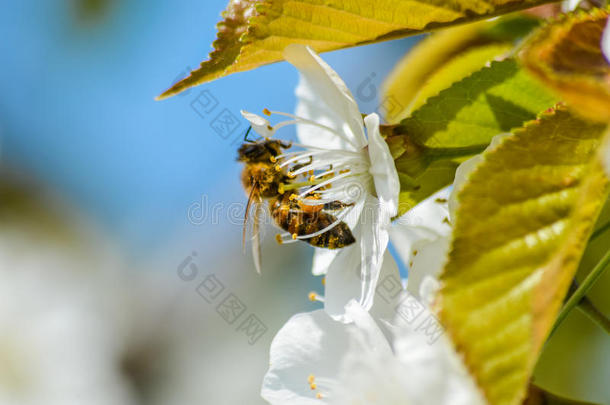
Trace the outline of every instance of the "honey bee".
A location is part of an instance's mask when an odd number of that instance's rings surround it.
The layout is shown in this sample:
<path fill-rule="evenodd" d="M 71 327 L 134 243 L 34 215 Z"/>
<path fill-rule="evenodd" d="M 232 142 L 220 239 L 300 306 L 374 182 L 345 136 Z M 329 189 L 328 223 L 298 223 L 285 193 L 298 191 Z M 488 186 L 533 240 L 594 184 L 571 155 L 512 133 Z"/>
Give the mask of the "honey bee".
<path fill-rule="evenodd" d="M 271 216 L 278 227 L 288 232 L 293 240 L 300 239 L 316 247 L 334 249 L 345 247 L 354 243 L 355 239 L 348 225 L 336 218 L 332 213 L 351 205 L 337 201 L 316 205 L 306 204 L 304 200 L 315 199 L 316 195 L 309 195 L 302 199 L 291 193 L 285 192 L 284 188 L 294 183 L 295 179 L 276 163 L 283 150 L 292 147 L 290 143 L 275 139 L 263 138 L 257 141 L 251 141 L 247 139 L 249 129 L 244 138 L 245 142 L 238 149 L 238 160 L 245 164 L 241 177 L 243 186 L 249 196 L 244 221 L 243 242 L 244 246 L 249 213 L 253 204 L 254 210 L 252 248 L 256 270 L 260 273 L 261 265 L 260 240 L 259 236 L 260 226 L 260 218 L 263 213 L 264 200 L 268 200 Z"/>

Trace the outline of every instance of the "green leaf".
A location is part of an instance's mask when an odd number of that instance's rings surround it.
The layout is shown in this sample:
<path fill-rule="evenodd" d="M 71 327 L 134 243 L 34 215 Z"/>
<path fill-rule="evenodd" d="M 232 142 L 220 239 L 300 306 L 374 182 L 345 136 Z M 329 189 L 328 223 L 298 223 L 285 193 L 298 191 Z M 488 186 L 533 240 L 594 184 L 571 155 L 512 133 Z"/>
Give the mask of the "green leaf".
<path fill-rule="evenodd" d="M 594 9 L 591 13 L 580 12 L 566 16 L 542 28 L 528 42 L 521 54 L 521 59 L 527 68 L 555 91 L 578 113 L 587 118 L 602 122 L 610 122 L 610 64 L 603 54 L 601 48 L 602 34 L 608 20 L 608 12 L 600 9 Z"/>
<path fill-rule="evenodd" d="M 575 118 L 563 106 L 517 130 L 496 147 L 484 154 L 484 159 L 471 175 L 458 195 L 459 200 L 450 255 L 441 277 L 442 287 L 438 296 L 441 319 L 467 366 L 490 403 L 494 405 L 520 404 L 523 400 L 532 371 L 577 267 L 601 207 L 607 196 L 608 183 L 597 154 L 606 126 Z"/>
<path fill-rule="evenodd" d="M 523 405 L 595 405 L 595 404 L 588 402 L 581 401 L 569 398 L 562 397 L 541 388 L 537 386 L 532 384 L 530 386 L 527 398 L 523 403 Z"/>
<path fill-rule="evenodd" d="M 390 123 L 398 122 L 425 103 L 428 98 L 437 94 L 454 83 L 481 69 L 492 60 L 501 60 L 513 49 L 515 41 L 522 38 L 538 25 L 540 20 L 531 16 L 519 14 L 503 17 L 499 19 L 474 23 L 450 28 L 436 32 L 420 41 L 396 66 L 384 83 L 382 91 L 385 104 L 383 109 L 387 112 L 385 119 Z"/>
<path fill-rule="evenodd" d="M 427 100 L 423 106 L 398 125 L 382 128 L 394 157 L 401 181 L 400 214 L 404 212 L 442 187 L 452 183 L 456 167 L 465 159 L 484 150 L 494 136 L 520 126 L 525 122 L 536 118 L 537 114 L 553 106 L 558 101 L 512 59 L 493 63 Z"/>
<path fill-rule="evenodd" d="M 169 97 L 195 85 L 201 84 L 232 73 L 244 71 L 282 60 L 282 51 L 288 45 L 294 43 L 306 44 L 319 52 L 329 51 L 417 34 L 431 29 L 491 17 L 545 3 L 549 0 L 378 0 L 373 2 L 366 0 L 231 0 L 223 16 L 223 21 L 218 24 L 218 38 L 214 43 L 214 50 L 198 69 L 163 93 L 159 98 Z"/>

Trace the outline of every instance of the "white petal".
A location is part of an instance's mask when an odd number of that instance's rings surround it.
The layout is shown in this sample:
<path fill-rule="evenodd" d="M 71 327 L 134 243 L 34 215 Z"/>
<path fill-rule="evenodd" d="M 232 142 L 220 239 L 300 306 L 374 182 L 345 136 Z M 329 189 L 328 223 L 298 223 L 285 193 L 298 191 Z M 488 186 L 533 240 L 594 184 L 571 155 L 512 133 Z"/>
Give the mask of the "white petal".
<path fill-rule="evenodd" d="M 270 124 L 268 120 L 256 114 L 243 110 L 241 110 L 241 115 L 251 123 L 252 129 L 265 138 L 272 137 L 274 133 L 274 131 Z"/>
<path fill-rule="evenodd" d="M 482 161 L 484 159 L 481 153 L 461 163 L 456 172 L 452 192 L 449 198 L 449 208 L 451 220 L 454 220 L 458 205 L 458 197 L 459 193 L 467 181 L 469 176 Z M 503 133 L 493 137 L 490 144 L 483 153 L 490 151 L 499 145 L 503 140 L 511 135 L 510 133 Z"/>
<path fill-rule="evenodd" d="M 361 258 L 360 245 L 357 241 L 355 244 L 341 249 L 327 271 L 325 283 L 324 310 L 332 317 L 337 320 L 345 322 L 350 322 L 345 316 L 345 307 L 353 298 L 360 299 L 361 291 Z M 358 242 L 360 238 L 360 226 L 351 231 Z"/>
<path fill-rule="evenodd" d="M 404 402 L 413 405 L 425 405 L 429 404 L 444 405 L 477 405 L 485 403 L 473 380 L 460 359 L 432 313 L 426 309 L 412 323 L 409 327 L 401 329 L 394 342 L 394 350 L 404 369 L 404 375 L 409 375 L 404 379 L 405 389 L 409 400 Z"/>
<path fill-rule="evenodd" d="M 315 248 L 314 251 L 312 267 L 312 273 L 314 276 L 318 276 L 326 274 L 328 269 L 336 258 L 340 251 L 341 250 L 333 249 Z"/>
<path fill-rule="evenodd" d="M 573 11 L 578 7 L 582 0 L 564 0 L 562 3 L 562 11 L 564 12 L 568 12 Z"/>
<path fill-rule="evenodd" d="M 364 212 L 360 217 L 360 221 L 362 228 L 360 243 L 361 249 L 361 264 L 362 290 L 360 302 L 365 309 L 369 311 L 373 304 L 375 292 L 385 253 L 389 240 L 388 228 L 390 223 L 390 218 L 382 202 L 371 196 L 367 196 L 367 203 L 364 208 Z"/>
<path fill-rule="evenodd" d="M 387 144 L 381 135 L 379 127 L 380 122 L 378 114 L 372 113 L 364 119 L 367 130 L 369 144 L 368 149 L 371 165 L 369 171 L 373 177 L 377 196 L 382 203 L 388 210 L 389 216 L 392 217 L 396 215 L 398 211 L 398 203 L 400 188 L 400 184 L 397 170 L 394 161 Z"/>
<path fill-rule="evenodd" d="M 407 290 L 414 296 L 428 302 L 430 298 L 429 284 L 421 284 L 428 278 L 437 279 L 446 261 L 450 245 L 450 241 L 448 237 L 439 237 L 433 240 L 420 240 L 413 244 L 413 250 L 418 252 L 412 259 L 412 264 L 409 269 L 409 273 L 407 283 Z M 426 292 L 422 295 L 421 291 L 422 287 L 426 288 Z"/>
<path fill-rule="evenodd" d="M 314 93 L 318 95 L 328 109 L 334 112 L 337 117 L 344 123 L 344 133 L 350 138 L 354 148 L 359 149 L 367 145 L 361 115 L 356 101 L 345 84 L 333 69 L 329 66 L 310 48 L 303 45 L 293 44 L 286 47 L 284 51 L 284 58 L 298 69 Z"/>
<path fill-rule="evenodd" d="M 392 352 L 388 339 L 384 335 L 378 325 L 369 313 L 358 303 L 354 299 L 346 305 L 346 316 L 351 320 L 352 320 L 357 328 L 358 333 L 363 339 L 368 349 L 377 352 L 386 352 L 389 356 Z"/>
<path fill-rule="evenodd" d="M 446 201 L 449 197 L 451 187 L 447 187 L 428 198 L 417 205 L 395 221 L 389 229 L 390 238 L 405 266 L 411 267 L 413 259 L 413 253 L 417 250 L 414 245 L 420 241 L 433 241 L 441 237 L 450 235 L 451 227 L 448 222 L 449 214 Z"/>
<path fill-rule="evenodd" d="M 342 131 L 345 123 L 335 112 L 328 107 L 306 78 L 301 74 L 299 84 L 296 89 L 297 103 L 295 115 L 304 118 L 325 126 L 336 132 Z M 353 150 L 354 148 L 343 138 L 332 132 L 319 127 L 303 123 L 297 123 L 296 126 L 299 142 L 306 145 L 310 145 L 331 150 Z"/>
<path fill-rule="evenodd" d="M 602 51 L 604 52 L 604 56 L 605 56 L 609 63 L 610 61 L 610 19 L 609 19 L 605 29 L 604 31 L 604 35 L 602 41 Z"/>
<path fill-rule="evenodd" d="M 270 350 L 270 367 L 264 378 L 261 396 L 273 405 L 305 405 L 325 403 L 316 398 L 316 393 L 327 394 L 336 384 L 335 379 L 337 375 L 340 363 L 347 349 L 345 342 L 348 338 L 347 330 L 350 326 L 342 323 L 333 321 L 324 311 L 320 310 L 309 313 L 299 314 L 292 317 L 282 328 L 274 338 Z M 314 375 L 318 390 L 311 390 L 308 380 L 309 375 Z"/>

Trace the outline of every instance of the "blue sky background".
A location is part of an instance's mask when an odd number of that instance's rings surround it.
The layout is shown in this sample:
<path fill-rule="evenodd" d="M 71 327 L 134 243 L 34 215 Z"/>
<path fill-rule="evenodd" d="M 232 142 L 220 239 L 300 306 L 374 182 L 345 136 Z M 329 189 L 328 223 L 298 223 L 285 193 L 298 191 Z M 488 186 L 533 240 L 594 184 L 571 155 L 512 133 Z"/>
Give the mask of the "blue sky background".
<path fill-rule="evenodd" d="M 295 106 L 293 93 L 297 80 L 296 71 L 289 64 L 282 63 L 227 77 L 191 90 L 188 94 L 157 103 L 154 97 L 207 56 L 225 0 L 144 1 L 112 1 L 103 16 L 85 21 L 77 18 L 73 1 L 35 1 L 5 2 L 0 18 L 0 52 L 3 56 L 3 73 L 0 77 L 0 113 L 1 155 L 4 161 L 34 175 L 56 189 L 110 231 L 134 256 L 163 245 L 168 236 L 189 227 L 185 214 L 188 206 L 207 194 L 211 203 L 226 201 L 241 201 L 244 197 L 238 180 L 240 168 L 235 161 L 236 140 L 246 128 L 245 122 L 226 140 L 212 130 L 210 123 L 223 108 L 237 116 L 241 108 L 258 111 L 265 107 L 291 112 Z M 377 85 L 414 40 L 408 39 L 326 54 L 325 58 L 339 73 L 354 91 L 368 77 Z M 217 99 L 218 107 L 209 115 L 200 116 L 191 107 L 191 102 L 205 89 Z M 362 111 L 375 110 L 376 101 L 361 100 Z"/>

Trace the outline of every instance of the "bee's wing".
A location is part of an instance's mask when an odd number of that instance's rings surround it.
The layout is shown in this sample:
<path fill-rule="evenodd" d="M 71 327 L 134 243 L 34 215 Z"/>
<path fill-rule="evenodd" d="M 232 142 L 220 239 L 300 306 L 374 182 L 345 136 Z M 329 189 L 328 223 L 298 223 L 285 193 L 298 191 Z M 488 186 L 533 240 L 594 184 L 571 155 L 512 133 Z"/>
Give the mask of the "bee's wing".
<path fill-rule="evenodd" d="M 257 183 L 253 185 L 248 198 L 243 224 L 242 237 L 242 248 L 245 253 L 245 245 L 247 228 L 249 217 L 250 210 L 252 202 L 259 199 L 258 194 L 259 188 Z"/>
<path fill-rule="evenodd" d="M 260 235 L 260 219 L 263 213 L 263 204 L 260 200 L 255 203 L 255 209 L 253 225 L 252 250 L 253 258 L 256 270 L 258 274 L 261 274 L 262 260 L 261 256 Z"/>

